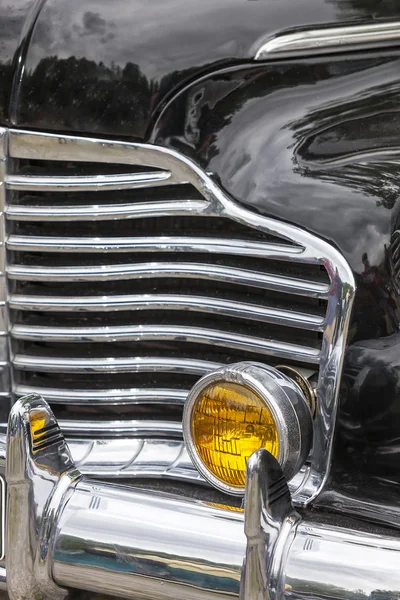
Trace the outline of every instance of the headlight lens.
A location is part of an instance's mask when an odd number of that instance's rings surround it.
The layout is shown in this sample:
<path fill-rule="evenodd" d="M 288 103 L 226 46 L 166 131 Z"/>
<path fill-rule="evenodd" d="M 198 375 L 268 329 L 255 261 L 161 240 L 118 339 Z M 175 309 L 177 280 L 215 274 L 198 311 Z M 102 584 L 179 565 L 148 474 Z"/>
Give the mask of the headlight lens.
<path fill-rule="evenodd" d="M 238 384 L 220 381 L 205 388 L 193 406 L 191 427 L 194 446 L 199 457 L 215 477 L 232 487 L 243 488 L 245 483 L 246 467 L 247 460 L 258 448 L 266 448 L 276 459 L 279 451 L 278 429 L 272 413 L 260 396 L 250 389 Z"/>
<path fill-rule="evenodd" d="M 287 479 L 291 479 L 303 465 L 310 451 L 313 431 L 311 412 L 301 387 L 290 378 L 273 367 L 257 363 L 244 362 L 227 366 L 207 375 L 197 382 L 189 393 L 185 406 L 183 420 L 183 431 L 187 449 L 195 465 L 203 476 L 218 489 L 236 495 L 244 495 L 247 461 L 256 450 L 263 448 L 270 452 L 279 462 Z"/>

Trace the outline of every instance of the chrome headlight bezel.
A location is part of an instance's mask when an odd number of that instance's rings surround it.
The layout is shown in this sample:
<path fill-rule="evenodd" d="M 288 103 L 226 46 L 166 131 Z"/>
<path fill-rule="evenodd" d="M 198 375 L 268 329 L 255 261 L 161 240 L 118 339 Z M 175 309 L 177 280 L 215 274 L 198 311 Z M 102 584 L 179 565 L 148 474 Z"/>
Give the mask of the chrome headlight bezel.
<path fill-rule="evenodd" d="M 277 459 L 288 482 L 298 472 L 305 462 L 309 454 L 312 442 L 313 426 L 311 411 L 304 395 L 299 386 L 287 376 L 273 367 L 259 363 L 247 362 L 241 362 L 224 367 L 204 376 L 194 385 L 189 394 L 185 406 L 183 416 L 183 434 L 187 450 L 193 462 L 203 477 L 216 488 L 225 493 L 237 496 L 243 496 L 245 489 L 232 486 L 222 481 L 211 472 L 200 458 L 193 439 L 192 424 L 192 415 L 196 403 L 207 388 L 221 382 L 235 383 L 252 391 L 260 397 L 271 412 L 277 428 L 279 443 Z"/>

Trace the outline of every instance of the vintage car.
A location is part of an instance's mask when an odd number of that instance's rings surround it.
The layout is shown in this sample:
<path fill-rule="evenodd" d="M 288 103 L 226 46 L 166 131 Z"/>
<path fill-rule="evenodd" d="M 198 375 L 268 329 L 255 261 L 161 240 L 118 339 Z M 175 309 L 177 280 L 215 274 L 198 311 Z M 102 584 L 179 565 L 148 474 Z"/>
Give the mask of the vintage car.
<path fill-rule="evenodd" d="M 14 600 L 121 597 L 139 600 L 400 600 L 400 2 L 389 0 L 2 0 L 0 8 L 0 263 L 0 596 Z"/>

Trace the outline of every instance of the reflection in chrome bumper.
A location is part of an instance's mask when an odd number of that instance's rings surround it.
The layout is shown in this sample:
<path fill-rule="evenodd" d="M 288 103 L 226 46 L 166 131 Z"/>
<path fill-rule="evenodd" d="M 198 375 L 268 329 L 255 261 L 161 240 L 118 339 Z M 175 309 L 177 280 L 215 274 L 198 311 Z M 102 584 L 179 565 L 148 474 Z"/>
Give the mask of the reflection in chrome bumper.
<path fill-rule="evenodd" d="M 36 395 L 16 402 L 11 412 L 7 448 L 8 519 L 6 565 L 10 599 L 63 598 L 68 587 L 85 589 L 128 598 L 194 600 L 238 597 L 255 600 L 319 597 L 356 600 L 362 592 L 369 599 L 377 589 L 386 598 L 400 593 L 400 539 L 332 526 L 303 521 L 292 507 L 287 486 L 278 463 L 265 451 L 257 451 L 249 460 L 245 513 L 194 500 L 85 479 L 76 469 L 63 436 L 47 404 Z M 0 571 L 0 584 L 5 585 L 5 573 Z"/>

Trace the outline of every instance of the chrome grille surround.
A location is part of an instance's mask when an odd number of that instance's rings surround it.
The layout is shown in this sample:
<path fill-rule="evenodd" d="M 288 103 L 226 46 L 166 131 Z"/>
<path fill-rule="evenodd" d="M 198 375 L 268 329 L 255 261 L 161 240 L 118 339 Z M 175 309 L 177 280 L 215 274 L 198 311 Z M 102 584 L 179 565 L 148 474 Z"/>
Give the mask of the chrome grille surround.
<path fill-rule="evenodd" d="M 207 174 L 188 158 L 169 149 L 150 145 L 13 130 L 2 130 L 3 149 L 3 194 L 7 190 L 6 216 L 9 223 L 37 222 L 41 224 L 64 221 L 74 223 L 184 216 L 224 218 L 263 234 L 279 238 L 279 242 L 225 239 L 179 235 L 124 238 L 21 235 L 12 231 L 6 233 L 7 252 L 71 253 L 144 252 L 202 253 L 248 257 L 291 265 L 318 266 L 327 272 L 329 283 L 234 266 L 190 261 L 149 261 L 144 263 L 56 266 L 21 264 L 10 258 L 6 268 L 9 285 L 15 281 L 76 283 L 89 281 L 154 280 L 171 277 L 224 283 L 317 299 L 327 303 L 324 316 L 233 300 L 191 295 L 185 299 L 185 310 L 247 319 L 321 334 L 321 348 L 205 327 L 163 324 L 153 324 L 70 327 L 29 325 L 8 320 L 5 299 L 10 311 L 38 310 L 50 315 L 58 311 L 89 314 L 96 311 L 159 309 L 166 311 L 182 311 L 182 297 L 178 294 L 141 294 L 97 296 L 44 296 L 3 291 L 3 370 L 8 373 L 8 339 L 14 346 L 22 341 L 52 344 L 60 342 L 77 343 L 84 339 L 93 343 L 182 341 L 204 345 L 206 354 L 213 347 L 255 352 L 265 362 L 272 358 L 319 367 L 313 451 L 305 467 L 290 483 L 294 503 L 305 505 L 317 495 L 324 483 L 329 469 L 343 357 L 355 286 L 351 269 L 341 254 L 325 241 L 292 225 L 253 213 L 234 202 Z M 91 423 L 63 419 L 62 427 L 73 436 L 71 447 L 81 471 L 112 477 L 157 476 L 199 480 L 199 474 L 193 469 L 180 437 L 180 422 L 139 419 L 114 422 L 95 420 Z M 179 373 L 200 376 L 219 366 L 219 362 L 189 357 L 150 356 L 79 358 L 68 356 L 36 356 L 14 351 L 11 357 L 11 384 L 5 379 L 2 390 L 11 399 L 29 392 L 41 392 L 50 402 L 102 406 L 109 404 L 142 405 L 153 401 L 180 404 L 185 401 L 185 391 L 166 388 L 108 389 L 101 395 L 92 390 L 37 388 L 20 383 L 16 375 L 24 370 L 48 373 Z M 155 201 L 67 206 L 57 204 L 57 193 L 150 188 L 157 186 L 191 184 L 201 197 Z M 89 162 L 155 168 L 153 172 L 83 176 L 39 176 L 14 173 L 11 167 L 14 160 Z M 54 205 L 20 205 L 12 202 L 12 193 L 26 191 L 55 193 Z M 79 439 L 79 433 L 92 434 L 93 439 Z M 111 440 L 101 437 L 106 428 Z"/>
<path fill-rule="evenodd" d="M 388 254 L 390 269 L 392 276 L 395 289 L 398 295 L 400 292 L 400 230 L 395 230 L 392 234 L 391 239 L 388 250 Z"/>

